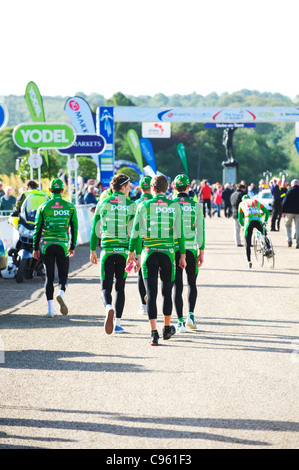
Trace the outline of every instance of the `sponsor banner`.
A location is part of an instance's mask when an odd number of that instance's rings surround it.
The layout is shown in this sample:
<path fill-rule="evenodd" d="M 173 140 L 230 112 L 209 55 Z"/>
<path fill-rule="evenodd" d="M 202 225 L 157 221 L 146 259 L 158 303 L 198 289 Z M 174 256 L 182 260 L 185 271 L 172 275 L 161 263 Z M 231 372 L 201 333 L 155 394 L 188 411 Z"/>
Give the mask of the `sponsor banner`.
<path fill-rule="evenodd" d="M 96 134 L 96 132 L 93 115 L 89 105 L 83 98 L 74 96 L 76 97 L 70 98 L 66 101 L 64 109 L 77 133 L 80 134 Z"/>
<path fill-rule="evenodd" d="M 27 84 L 25 92 L 25 100 L 27 104 L 28 109 L 33 122 L 41 123 L 42 122 L 46 122 L 43 103 L 42 97 L 40 93 L 39 89 L 35 83 L 32 81 Z M 45 160 L 49 170 L 49 158 L 47 150 L 44 150 L 44 154 Z"/>
<path fill-rule="evenodd" d="M 137 163 L 142 172 L 143 172 L 143 163 L 142 156 L 139 139 L 137 132 L 133 129 L 130 129 L 127 133 L 126 137 L 130 148 Z"/>
<path fill-rule="evenodd" d="M 154 152 L 154 151 L 151 143 L 149 139 L 145 138 L 140 138 L 140 143 L 141 151 L 145 159 L 150 166 L 156 175 L 157 171 Z"/>
<path fill-rule="evenodd" d="M 109 106 L 105 107 L 98 107 L 96 113 L 96 128 L 97 134 L 99 134 L 104 138 L 106 142 L 106 146 L 104 150 L 99 157 L 100 159 L 101 180 L 103 189 L 110 188 L 110 182 L 114 175 L 114 108 Z"/>
<path fill-rule="evenodd" d="M 249 128 L 256 127 L 256 123 L 205 123 L 205 128 Z"/>
<path fill-rule="evenodd" d="M 219 107 L 185 108 L 184 107 L 176 108 L 140 108 L 136 106 L 123 106 L 115 108 L 115 122 L 157 122 L 161 121 L 166 122 L 218 122 L 220 123 L 227 122 L 294 122 L 299 121 L 299 107 L 227 107 L 223 108 Z"/>
<path fill-rule="evenodd" d="M 0 130 L 1 130 L 6 127 L 8 120 L 8 112 L 7 108 L 4 104 L 0 104 Z"/>
<path fill-rule="evenodd" d="M 142 137 L 147 138 L 170 138 L 171 136 L 171 123 L 169 122 L 143 122 L 142 125 Z"/>
<path fill-rule="evenodd" d="M 27 104 L 30 114 L 31 117 L 34 122 L 45 122 L 45 117 L 43 103 L 41 95 L 37 86 L 34 82 L 29 82 L 26 87 L 25 94 L 25 100 Z"/>
<path fill-rule="evenodd" d="M 58 152 L 63 154 L 86 155 L 100 154 L 104 151 L 106 143 L 102 136 L 95 134 L 77 134 L 74 142 L 71 147 L 69 147 L 66 149 L 59 149 Z"/>
<path fill-rule="evenodd" d="M 179 143 L 178 145 L 177 143 L 177 150 L 180 158 L 185 170 L 187 175 L 189 174 L 188 167 L 187 157 L 186 154 L 185 147 L 183 143 Z"/>
<path fill-rule="evenodd" d="M 75 139 L 75 131 L 70 125 L 63 123 L 22 123 L 15 127 L 13 133 L 13 139 L 15 144 L 22 149 L 56 149 L 70 147 L 73 143 Z"/>

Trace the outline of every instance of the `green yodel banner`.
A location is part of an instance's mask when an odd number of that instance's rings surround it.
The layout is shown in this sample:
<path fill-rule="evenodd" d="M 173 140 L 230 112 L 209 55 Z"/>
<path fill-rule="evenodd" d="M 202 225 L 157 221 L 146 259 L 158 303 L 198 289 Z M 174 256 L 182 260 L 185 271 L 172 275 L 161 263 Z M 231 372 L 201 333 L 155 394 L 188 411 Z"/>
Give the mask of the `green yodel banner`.
<path fill-rule="evenodd" d="M 31 81 L 27 84 L 25 92 L 25 100 L 27 104 L 32 120 L 37 123 L 46 122 L 44 108 L 43 104 L 43 100 L 38 87 L 35 83 Z M 48 151 L 44 149 L 44 155 L 48 169 L 49 169 L 49 160 Z"/>
<path fill-rule="evenodd" d="M 74 143 L 76 136 L 74 128 L 68 124 L 62 123 L 21 123 L 14 128 L 13 135 L 14 144 L 23 149 L 47 149 L 66 148 L 70 146 Z"/>
<path fill-rule="evenodd" d="M 38 88 L 36 84 L 33 82 L 29 82 L 26 87 L 25 96 L 25 100 L 27 104 L 31 117 L 34 122 L 45 122 L 45 116 L 44 112 L 43 101 Z"/>

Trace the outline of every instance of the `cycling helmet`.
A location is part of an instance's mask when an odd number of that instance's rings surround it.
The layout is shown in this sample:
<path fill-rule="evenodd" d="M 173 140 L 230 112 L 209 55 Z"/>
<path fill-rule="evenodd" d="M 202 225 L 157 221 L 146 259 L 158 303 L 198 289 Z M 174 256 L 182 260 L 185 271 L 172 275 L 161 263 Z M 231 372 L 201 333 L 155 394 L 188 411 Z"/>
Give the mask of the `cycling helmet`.
<path fill-rule="evenodd" d="M 242 197 L 242 201 L 246 199 L 250 199 L 250 197 L 246 194 Z"/>

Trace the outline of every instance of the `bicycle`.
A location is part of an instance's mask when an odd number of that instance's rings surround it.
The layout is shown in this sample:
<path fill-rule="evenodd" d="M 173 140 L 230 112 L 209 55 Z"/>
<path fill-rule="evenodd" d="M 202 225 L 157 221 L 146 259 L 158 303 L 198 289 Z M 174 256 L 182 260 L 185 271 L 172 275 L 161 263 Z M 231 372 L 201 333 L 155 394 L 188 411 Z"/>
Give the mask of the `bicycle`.
<path fill-rule="evenodd" d="M 272 243 L 267 233 L 265 225 L 263 225 L 263 234 L 259 230 L 255 230 L 253 242 L 254 251 L 256 260 L 259 265 L 263 268 L 265 257 L 267 261 L 270 268 L 273 269 L 275 264 L 275 255 Z"/>

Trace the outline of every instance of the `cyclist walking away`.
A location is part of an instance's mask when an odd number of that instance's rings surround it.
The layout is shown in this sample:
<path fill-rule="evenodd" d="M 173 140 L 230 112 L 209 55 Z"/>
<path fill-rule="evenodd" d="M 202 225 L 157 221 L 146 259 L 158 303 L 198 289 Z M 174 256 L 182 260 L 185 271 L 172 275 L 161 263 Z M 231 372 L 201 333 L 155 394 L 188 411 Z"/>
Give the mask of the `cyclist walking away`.
<path fill-rule="evenodd" d="M 143 202 L 153 198 L 151 191 L 151 182 L 152 178 L 149 176 L 145 176 L 141 178 L 140 183 L 139 183 L 142 194 L 139 199 L 135 201 L 135 209 L 137 210 L 139 204 Z M 138 309 L 138 314 L 143 315 L 147 315 L 146 296 L 146 289 L 145 287 L 141 268 L 138 271 L 138 289 L 141 301 L 141 305 L 139 311 Z"/>
<path fill-rule="evenodd" d="M 60 290 L 56 298 L 60 306 L 60 311 L 63 315 L 67 315 L 68 309 L 64 299 L 64 296 L 67 284 L 69 267 L 69 258 L 74 256 L 78 232 L 78 220 L 76 208 L 72 203 L 62 199 L 63 183 L 61 179 L 56 178 L 51 181 L 50 186 L 51 198 L 40 206 L 37 212 L 35 220 L 35 226 L 33 238 L 33 258 L 38 259 L 41 255 L 46 271 L 45 291 L 48 304 L 48 310 L 47 317 L 54 317 L 55 312 L 53 299 L 54 289 L 55 264 L 57 264 Z M 39 244 L 42 237 L 42 254 L 39 252 Z"/>
<path fill-rule="evenodd" d="M 244 195 L 239 205 L 238 212 L 238 220 L 240 224 L 244 229 L 244 233 L 246 250 L 246 254 L 249 268 L 252 268 L 251 255 L 251 245 L 252 233 L 254 228 L 262 233 L 264 232 L 263 223 L 266 224 L 268 220 L 269 216 L 269 211 L 258 201 L 254 199 L 250 199 L 248 195 Z M 264 222 L 262 218 L 262 217 L 264 217 Z"/>
<path fill-rule="evenodd" d="M 125 270 L 128 251 L 130 223 L 134 217 L 134 202 L 129 199 L 128 196 L 130 189 L 130 178 L 126 175 L 121 173 L 113 177 L 111 183 L 112 195 L 98 202 L 93 220 L 90 239 L 90 262 L 97 265 L 97 257 L 96 250 L 98 239 L 101 235 L 100 275 L 102 294 L 102 299 L 106 310 L 105 331 L 107 334 L 116 333 L 123 333 L 124 329 L 121 325 L 121 320 L 125 302 L 125 281 L 128 273 Z M 115 278 L 115 287 L 116 295 L 114 309 L 112 306 L 112 291 L 114 276 Z"/>
<path fill-rule="evenodd" d="M 174 186 L 177 191 L 177 196 L 174 201 L 181 205 L 182 213 L 184 233 L 186 241 L 186 269 L 188 288 L 188 296 L 189 312 L 187 318 L 187 322 L 185 323 L 183 316 L 183 300 L 182 296 L 183 290 L 183 270 L 179 267 L 180 255 L 179 246 L 176 241 L 175 248 L 176 270 L 174 285 L 174 300 L 178 321 L 177 329 L 180 334 L 186 331 L 186 325 L 190 329 L 196 329 L 194 313 L 197 297 L 197 292 L 196 281 L 199 269 L 203 264 L 204 259 L 205 237 L 205 221 L 201 204 L 191 199 L 188 195 L 190 185 L 189 176 L 181 174 L 174 179 Z"/>
<path fill-rule="evenodd" d="M 135 250 L 138 255 L 144 238 L 141 256 L 141 266 L 147 294 L 147 310 L 151 331 L 151 345 L 158 345 L 159 335 L 157 329 L 157 308 L 158 278 L 159 272 L 162 286 L 163 303 L 162 307 L 164 318 L 163 339 L 168 341 L 175 332 L 175 327 L 170 325 L 172 310 L 172 290 L 175 277 L 175 238 L 178 239 L 180 254 L 179 267 L 184 269 L 186 265 L 185 239 L 183 231 L 181 209 L 178 203 L 168 199 L 165 194 L 168 188 L 168 179 L 161 174 L 152 179 L 154 197 L 139 204 L 134 220 L 132 233 L 130 238 L 127 265 L 133 262 L 139 269 L 139 261 L 135 263 Z"/>

